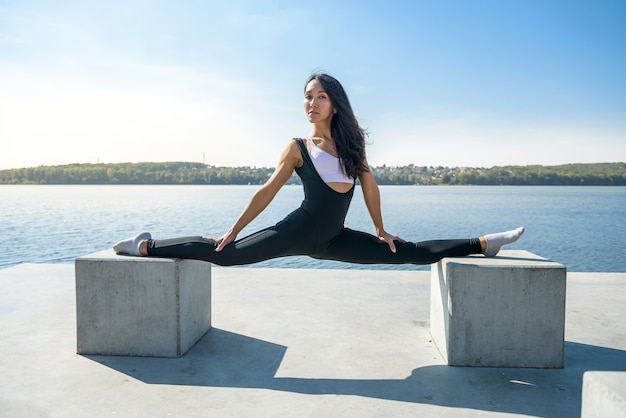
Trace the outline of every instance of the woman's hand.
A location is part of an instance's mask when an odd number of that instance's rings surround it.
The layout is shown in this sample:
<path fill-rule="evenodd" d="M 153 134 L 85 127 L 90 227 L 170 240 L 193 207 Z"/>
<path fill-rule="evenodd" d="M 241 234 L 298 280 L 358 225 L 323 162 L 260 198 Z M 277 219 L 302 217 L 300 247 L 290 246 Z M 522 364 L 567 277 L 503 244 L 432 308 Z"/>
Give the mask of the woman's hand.
<path fill-rule="evenodd" d="M 406 241 L 400 237 L 389 233 L 383 230 L 381 231 L 377 231 L 377 235 L 380 240 L 385 242 L 389 245 L 390 249 L 393 253 L 396 253 L 396 249 L 395 245 L 394 240 L 402 242 Z"/>
<path fill-rule="evenodd" d="M 235 240 L 237 236 L 238 235 L 231 230 L 230 230 L 220 238 L 212 238 L 203 236 L 204 239 L 210 240 L 216 242 L 218 245 L 215 249 L 216 252 L 220 252 L 224 247 Z"/>

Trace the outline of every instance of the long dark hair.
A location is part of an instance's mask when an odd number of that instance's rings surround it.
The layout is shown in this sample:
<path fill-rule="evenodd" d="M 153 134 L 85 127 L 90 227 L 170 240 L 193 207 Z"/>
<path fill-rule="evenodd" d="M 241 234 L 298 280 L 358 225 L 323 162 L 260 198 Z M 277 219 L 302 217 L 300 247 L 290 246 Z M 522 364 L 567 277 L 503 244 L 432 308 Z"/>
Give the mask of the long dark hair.
<path fill-rule="evenodd" d="M 321 84 L 328 95 L 336 111 L 332 118 L 331 127 L 331 134 L 335 142 L 335 146 L 340 159 L 343 163 L 346 174 L 356 179 L 364 172 L 370 171 L 365 162 L 365 137 L 367 134 L 365 130 L 361 128 L 355 116 L 346 93 L 344 89 L 337 79 L 327 74 L 321 73 L 314 73 L 307 80 L 305 84 L 305 91 L 308 83 L 315 79 Z"/>

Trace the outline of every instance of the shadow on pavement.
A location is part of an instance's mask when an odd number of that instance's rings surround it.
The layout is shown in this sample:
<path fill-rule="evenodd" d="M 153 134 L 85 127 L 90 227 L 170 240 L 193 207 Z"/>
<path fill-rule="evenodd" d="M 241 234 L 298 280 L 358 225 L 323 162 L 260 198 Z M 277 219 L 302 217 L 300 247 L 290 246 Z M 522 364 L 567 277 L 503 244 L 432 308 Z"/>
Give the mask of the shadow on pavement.
<path fill-rule="evenodd" d="M 253 388 L 313 395 L 324 394 L 358 396 L 396 401 L 436 405 L 452 408 L 464 408 L 487 411 L 548 417 L 577 416 L 580 412 L 583 372 L 590 370 L 626 370 L 626 351 L 572 342 L 565 342 L 565 369 L 555 369 L 450 367 L 442 364 L 415 368 L 406 379 L 358 379 L 275 377 L 287 348 L 285 346 L 213 328 L 184 356 L 176 359 L 102 356 L 84 356 L 90 359 L 148 384 L 178 385 L 239 388 Z"/>

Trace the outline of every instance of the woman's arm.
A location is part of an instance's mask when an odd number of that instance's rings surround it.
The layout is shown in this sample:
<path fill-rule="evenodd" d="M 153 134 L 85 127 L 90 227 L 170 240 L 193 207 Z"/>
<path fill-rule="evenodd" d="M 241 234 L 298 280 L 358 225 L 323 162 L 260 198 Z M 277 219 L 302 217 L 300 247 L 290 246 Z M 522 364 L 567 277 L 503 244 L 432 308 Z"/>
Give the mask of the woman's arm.
<path fill-rule="evenodd" d="M 213 240 L 219 244 L 215 250 L 219 252 L 227 245 L 235 240 L 240 231 L 244 228 L 266 208 L 285 183 L 291 176 L 295 168 L 302 165 L 302 159 L 300 150 L 296 142 L 292 140 L 283 151 L 281 155 L 277 166 L 274 172 L 264 185 L 259 188 L 254 194 L 246 207 L 234 224 L 222 237 Z"/>
<path fill-rule="evenodd" d="M 365 202 L 376 232 L 377 237 L 386 242 L 389 246 L 392 252 L 396 252 L 394 240 L 404 241 L 397 236 L 387 233 L 384 229 L 381 210 L 380 191 L 371 171 L 365 171 L 359 177 L 359 179 Z"/>

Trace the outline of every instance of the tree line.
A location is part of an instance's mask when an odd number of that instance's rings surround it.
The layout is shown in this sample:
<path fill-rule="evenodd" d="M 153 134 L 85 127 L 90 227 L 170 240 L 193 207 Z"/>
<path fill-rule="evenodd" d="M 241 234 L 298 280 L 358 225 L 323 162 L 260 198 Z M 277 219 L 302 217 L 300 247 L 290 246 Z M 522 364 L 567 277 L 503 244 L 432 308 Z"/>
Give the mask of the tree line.
<path fill-rule="evenodd" d="M 0 184 L 159 184 L 254 185 L 263 184 L 271 175 L 274 169 L 266 167 L 221 167 L 189 162 L 164 162 L 158 163 L 144 162 L 140 163 L 76 164 L 45 166 L 0 170 Z M 377 182 L 382 185 L 569 185 L 620 186 L 626 185 L 626 163 L 571 164 L 550 166 L 533 165 L 523 166 L 499 166 L 487 168 L 448 167 L 418 166 L 414 165 L 400 166 L 384 166 L 370 167 Z M 300 184 L 299 178 L 294 174 L 288 183 Z"/>

